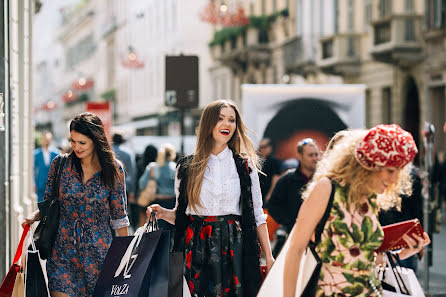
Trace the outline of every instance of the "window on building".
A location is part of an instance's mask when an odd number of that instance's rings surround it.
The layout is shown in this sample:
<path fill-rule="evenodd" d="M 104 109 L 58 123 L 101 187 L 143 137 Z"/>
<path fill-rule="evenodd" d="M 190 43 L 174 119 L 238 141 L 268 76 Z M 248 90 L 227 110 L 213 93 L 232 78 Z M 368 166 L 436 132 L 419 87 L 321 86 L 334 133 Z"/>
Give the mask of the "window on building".
<path fill-rule="evenodd" d="M 382 123 L 385 124 L 391 124 L 392 122 L 392 99 L 391 91 L 392 91 L 391 87 L 384 87 L 382 90 Z"/>
<path fill-rule="evenodd" d="M 355 55 L 355 38 L 353 37 L 349 37 L 348 39 L 347 56 L 350 57 L 354 57 Z"/>
<path fill-rule="evenodd" d="M 273 69 L 273 82 L 271 83 L 275 84 L 279 83 L 278 73 L 278 69 L 277 66 L 274 66 Z"/>
<path fill-rule="evenodd" d="M 380 0 L 379 3 L 379 16 L 380 18 L 384 18 L 392 15 L 392 0 Z"/>
<path fill-rule="evenodd" d="M 348 30 L 349 32 L 353 32 L 354 30 L 354 0 L 349 0 L 348 3 Z"/>
<path fill-rule="evenodd" d="M 369 26 L 372 20 L 372 0 L 365 0 L 364 11 L 364 23 L 365 31 L 368 31 Z"/>
<path fill-rule="evenodd" d="M 340 1 L 336 0 L 334 2 L 334 33 L 338 33 L 339 31 L 339 2 Z"/>
<path fill-rule="evenodd" d="M 406 19 L 405 22 L 405 36 L 404 36 L 406 41 L 415 41 L 415 24 L 413 19 Z"/>
<path fill-rule="evenodd" d="M 273 12 L 276 12 L 277 10 L 277 0 L 272 0 L 272 6 Z"/>
<path fill-rule="evenodd" d="M 319 35 L 320 37 L 324 36 L 324 25 L 325 27 L 324 18 L 324 9 L 322 9 L 324 6 L 324 0 L 320 0 L 319 5 Z"/>
<path fill-rule="evenodd" d="M 303 5 L 301 0 L 298 0 L 297 5 L 297 15 L 298 13 L 297 20 L 298 24 L 297 31 L 297 35 L 300 36 L 303 34 Z"/>
<path fill-rule="evenodd" d="M 405 0 L 405 11 L 408 13 L 413 13 L 414 11 L 414 4 L 413 0 Z"/>
<path fill-rule="evenodd" d="M 437 29 L 443 27 L 441 26 L 445 24 L 445 19 L 446 5 L 445 1 L 437 0 L 426 0 L 426 6 L 425 23 L 426 29 Z"/>
<path fill-rule="evenodd" d="M 365 93 L 365 115 L 366 127 L 369 128 L 373 126 L 372 119 L 372 109 L 373 111 L 372 105 L 371 90 L 369 89 L 367 89 Z"/>
<path fill-rule="evenodd" d="M 266 0 L 262 0 L 261 3 L 261 14 L 264 15 L 266 14 Z"/>
<path fill-rule="evenodd" d="M 66 56 L 66 63 L 67 69 L 72 69 L 78 64 L 83 61 L 87 58 L 95 51 L 96 47 L 94 40 L 92 32 L 73 46 L 68 49 Z"/>

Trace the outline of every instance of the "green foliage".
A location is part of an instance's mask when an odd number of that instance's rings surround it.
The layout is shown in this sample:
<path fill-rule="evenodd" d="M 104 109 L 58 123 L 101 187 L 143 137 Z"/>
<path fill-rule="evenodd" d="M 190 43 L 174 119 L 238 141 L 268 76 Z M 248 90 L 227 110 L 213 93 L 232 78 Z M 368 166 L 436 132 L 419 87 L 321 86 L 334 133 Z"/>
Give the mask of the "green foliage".
<path fill-rule="evenodd" d="M 283 10 L 276 12 L 271 15 L 251 16 L 249 17 L 250 21 L 248 25 L 236 27 L 227 27 L 215 32 L 213 40 L 209 44 L 210 48 L 217 45 L 224 45 L 225 41 L 237 38 L 240 34 L 244 34 L 249 27 L 256 28 L 261 31 L 267 31 L 276 20 L 280 16 L 285 17 L 289 17 L 289 12 L 287 8 L 283 9 Z"/>
<path fill-rule="evenodd" d="M 270 16 L 263 15 L 261 16 L 251 16 L 250 18 L 250 22 L 249 26 L 252 27 L 256 28 L 260 30 L 268 30 L 272 23 L 272 17 Z"/>
<path fill-rule="evenodd" d="M 111 90 L 106 91 L 101 94 L 100 97 L 106 100 L 112 100 L 114 99 L 116 94 L 116 90 L 115 89 L 111 89 Z"/>
<path fill-rule="evenodd" d="M 81 93 L 77 99 L 66 103 L 65 102 L 66 106 L 70 106 L 75 105 L 79 103 L 85 102 L 89 101 L 89 97 L 88 93 Z"/>
<path fill-rule="evenodd" d="M 223 45 L 227 39 L 228 40 L 235 38 L 246 31 L 248 26 L 241 26 L 239 27 L 234 27 L 222 28 L 224 29 L 217 31 L 214 35 L 214 39 L 208 45 L 212 47 L 218 45 Z"/>

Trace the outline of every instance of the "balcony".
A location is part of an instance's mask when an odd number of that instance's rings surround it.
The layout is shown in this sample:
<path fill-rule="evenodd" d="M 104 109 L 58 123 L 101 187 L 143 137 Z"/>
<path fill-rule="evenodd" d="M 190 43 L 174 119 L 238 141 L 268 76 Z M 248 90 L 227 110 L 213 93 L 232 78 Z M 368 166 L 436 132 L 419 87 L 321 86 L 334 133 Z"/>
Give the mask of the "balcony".
<path fill-rule="evenodd" d="M 315 50 L 312 50 L 312 44 L 314 44 L 311 39 L 315 36 L 298 36 L 291 39 L 283 45 L 283 62 L 285 69 L 286 73 L 294 73 L 305 76 L 310 73 L 314 73 L 316 71 L 315 60 L 314 56 Z"/>
<path fill-rule="evenodd" d="M 416 64 L 423 59 L 422 46 L 420 41 L 422 40 L 422 31 L 423 25 L 422 20 L 422 16 L 406 15 L 394 15 L 389 18 L 375 21 L 372 23 L 373 29 L 373 44 L 370 52 L 374 59 L 381 62 L 393 64 L 398 64 L 401 66 L 411 66 Z"/>
<path fill-rule="evenodd" d="M 246 28 L 240 28 L 240 30 L 232 34 L 228 37 L 225 37 L 223 41 L 215 44 L 211 44 L 211 53 L 213 58 L 219 61 L 223 64 L 233 69 L 241 68 L 245 70 L 247 63 L 252 63 L 257 64 L 264 63 L 269 64 L 271 57 L 271 50 L 269 44 L 269 40 L 268 31 L 250 27 Z"/>
<path fill-rule="evenodd" d="M 320 39 L 321 53 L 317 65 L 323 72 L 336 75 L 356 75 L 359 73 L 360 57 L 360 35 L 352 33 L 346 33 L 344 34 L 338 34 L 326 37 Z"/>

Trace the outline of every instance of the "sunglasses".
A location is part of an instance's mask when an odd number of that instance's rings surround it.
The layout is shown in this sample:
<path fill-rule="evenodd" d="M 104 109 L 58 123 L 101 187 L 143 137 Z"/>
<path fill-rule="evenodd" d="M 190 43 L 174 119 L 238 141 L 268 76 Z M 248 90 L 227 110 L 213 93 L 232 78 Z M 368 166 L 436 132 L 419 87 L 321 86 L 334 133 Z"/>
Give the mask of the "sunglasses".
<path fill-rule="evenodd" d="M 301 146 L 311 143 L 315 143 L 314 139 L 310 138 L 306 138 L 302 140 L 297 144 Z"/>

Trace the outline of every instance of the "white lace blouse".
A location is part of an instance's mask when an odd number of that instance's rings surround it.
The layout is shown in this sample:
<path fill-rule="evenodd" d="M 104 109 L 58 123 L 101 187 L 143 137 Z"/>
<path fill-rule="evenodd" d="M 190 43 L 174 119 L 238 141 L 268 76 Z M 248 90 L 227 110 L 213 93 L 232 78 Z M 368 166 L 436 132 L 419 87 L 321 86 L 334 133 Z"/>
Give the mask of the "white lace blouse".
<path fill-rule="evenodd" d="M 235 215 L 241 215 L 240 202 L 241 191 L 239 178 L 232 152 L 227 146 L 222 152 L 217 155 L 211 154 L 204 176 L 201 190 L 200 199 L 202 207 L 197 206 L 197 212 L 189 206 L 186 208 L 186 215 L 212 216 Z M 261 192 L 257 170 L 251 170 L 250 174 L 252 185 L 251 189 L 254 209 L 254 214 L 257 226 L 266 223 L 266 219 L 267 215 L 263 213 Z M 175 190 L 178 206 L 179 186 L 180 182 L 177 176 L 178 170 L 175 176 Z M 253 168 L 249 162 L 250 168 Z"/>

